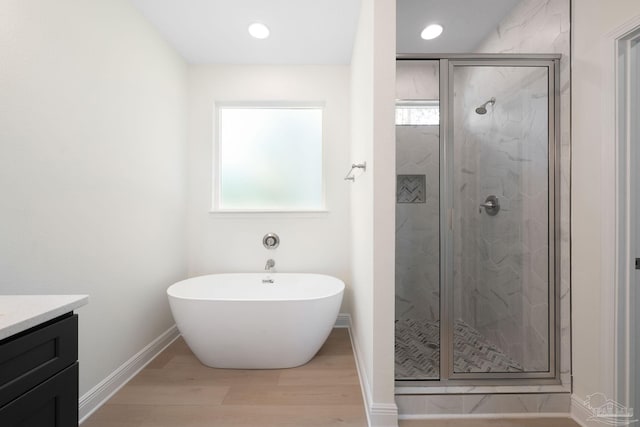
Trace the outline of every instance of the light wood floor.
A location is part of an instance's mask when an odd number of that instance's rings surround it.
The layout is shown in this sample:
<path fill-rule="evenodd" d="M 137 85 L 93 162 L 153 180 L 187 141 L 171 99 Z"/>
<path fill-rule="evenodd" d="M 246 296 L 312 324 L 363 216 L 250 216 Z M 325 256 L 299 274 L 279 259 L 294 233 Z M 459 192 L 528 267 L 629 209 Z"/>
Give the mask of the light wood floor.
<path fill-rule="evenodd" d="M 182 339 L 178 339 L 157 357 L 103 406 L 83 423 L 82 427 L 326 427 L 334 426 L 366 427 L 366 418 L 354 358 L 347 329 L 334 329 L 327 341 L 313 360 L 301 367 L 278 370 L 232 370 L 214 369 L 201 365 Z M 579 427 L 575 422 L 564 418 L 548 419 L 497 420 L 401 420 L 399 427 Z"/>
<path fill-rule="evenodd" d="M 364 427 L 366 423 L 363 401 L 350 341 L 347 329 L 334 329 L 327 341 L 312 361 L 301 367 L 278 370 L 232 370 L 214 369 L 201 365 L 181 338 L 177 340 L 157 357 L 102 407 L 81 425 L 85 427 L 240 427 L 333 426 Z"/>

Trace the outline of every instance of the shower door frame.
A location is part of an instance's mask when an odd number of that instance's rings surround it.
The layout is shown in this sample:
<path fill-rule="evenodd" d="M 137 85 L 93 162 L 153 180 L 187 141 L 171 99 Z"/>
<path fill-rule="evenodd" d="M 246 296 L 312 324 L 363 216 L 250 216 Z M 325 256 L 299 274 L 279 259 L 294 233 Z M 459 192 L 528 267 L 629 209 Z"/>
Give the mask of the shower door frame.
<path fill-rule="evenodd" d="M 439 163 L 440 225 L 440 374 L 438 379 L 395 380 L 396 387 L 431 387 L 477 385 L 495 386 L 514 385 L 551 385 L 560 384 L 560 210 L 560 121 L 559 54 L 453 54 L 449 55 L 398 55 L 397 60 L 439 60 L 440 118 L 440 159 Z M 548 82 L 548 243 L 549 247 L 548 260 L 548 334 L 549 370 L 538 372 L 482 372 L 454 373 L 454 352 L 453 331 L 454 327 L 453 298 L 453 229 L 454 223 L 453 200 L 453 144 L 454 140 L 453 119 L 453 70 L 458 66 L 547 67 Z"/>

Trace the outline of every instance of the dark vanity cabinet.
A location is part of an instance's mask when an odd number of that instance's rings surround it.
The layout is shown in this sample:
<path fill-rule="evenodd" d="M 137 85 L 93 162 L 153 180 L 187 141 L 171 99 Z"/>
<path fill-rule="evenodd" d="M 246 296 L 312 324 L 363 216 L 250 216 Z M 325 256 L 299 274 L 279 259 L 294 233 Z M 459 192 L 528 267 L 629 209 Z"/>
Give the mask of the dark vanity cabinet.
<path fill-rule="evenodd" d="M 78 316 L 70 313 L 61 316 L 0 341 L 0 427 L 78 427 Z"/>

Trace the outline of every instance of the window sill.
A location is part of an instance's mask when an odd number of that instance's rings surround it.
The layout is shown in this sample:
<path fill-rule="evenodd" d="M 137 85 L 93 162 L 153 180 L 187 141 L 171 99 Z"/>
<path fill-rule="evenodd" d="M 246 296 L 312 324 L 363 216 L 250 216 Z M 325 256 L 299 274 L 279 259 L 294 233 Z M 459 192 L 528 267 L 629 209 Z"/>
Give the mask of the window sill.
<path fill-rule="evenodd" d="M 310 210 L 290 211 L 292 210 L 282 211 L 275 210 L 273 211 L 266 211 L 262 210 L 258 211 L 246 210 L 212 210 L 208 212 L 213 216 L 220 218 L 326 218 L 329 214 L 329 210 Z"/>

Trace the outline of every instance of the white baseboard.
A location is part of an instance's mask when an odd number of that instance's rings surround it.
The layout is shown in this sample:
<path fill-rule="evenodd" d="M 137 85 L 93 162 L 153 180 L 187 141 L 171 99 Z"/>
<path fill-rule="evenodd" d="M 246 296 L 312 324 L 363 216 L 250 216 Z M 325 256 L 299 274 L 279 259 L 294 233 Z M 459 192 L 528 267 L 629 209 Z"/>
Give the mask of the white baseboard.
<path fill-rule="evenodd" d="M 584 400 L 580 398 L 576 395 L 572 393 L 571 400 L 571 415 L 572 419 L 582 427 L 603 426 L 603 424 L 597 424 L 593 421 L 589 421 L 588 418 L 592 416 L 593 412 L 588 408 L 584 405 Z"/>
<path fill-rule="evenodd" d="M 571 397 L 571 418 L 582 427 L 606 427 L 607 425 L 622 426 L 626 426 L 637 425 L 637 419 L 627 420 L 620 418 L 612 420 L 611 418 L 607 417 L 599 419 L 594 412 L 594 409 L 587 405 L 582 398 L 574 394 Z"/>
<path fill-rule="evenodd" d="M 351 326 L 351 319 L 349 314 L 345 313 L 339 313 L 336 320 L 334 327 L 337 328 L 350 328 Z"/>
<path fill-rule="evenodd" d="M 390 404 L 371 403 L 369 406 L 369 415 L 370 427 L 398 427 L 398 409 L 396 403 Z"/>
<path fill-rule="evenodd" d="M 79 398 L 79 417 L 80 423 L 84 422 L 87 418 L 101 406 L 151 361 L 180 335 L 177 327 L 174 325 L 119 367 L 103 380 L 82 396 Z"/>
<path fill-rule="evenodd" d="M 366 373 L 362 359 L 362 353 L 359 348 L 358 342 L 353 335 L 352 323 L 350 314 L 341 314 L 337 317 L 347 326 L 338 326 L 338 322 L 336 322 L 336 327 L 347 327 L 352 345 L 356 367 L 360 381 L 368 427 L 398 427 L 398 410 L 396 403 L 386 404 L 376 403 L 372 401 L 370 390 L 370 383 Z"/>

